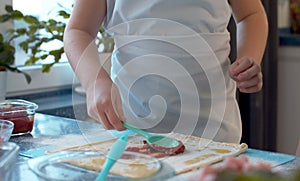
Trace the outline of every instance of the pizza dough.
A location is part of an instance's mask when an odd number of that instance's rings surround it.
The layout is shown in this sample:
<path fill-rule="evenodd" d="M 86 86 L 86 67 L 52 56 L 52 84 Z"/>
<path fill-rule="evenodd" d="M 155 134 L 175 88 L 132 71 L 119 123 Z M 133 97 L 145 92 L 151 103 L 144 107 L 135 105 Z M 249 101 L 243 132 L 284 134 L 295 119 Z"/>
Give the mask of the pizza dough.
<path fill-rule="evenodd" d="M 160 169 L 160 165 L 158 160 L 156 160 L 139 157 L 133 154 L 127 154 L 125 153 L 115 164 L 111 169 L 110 172 L 111 174 L 123 176 L 124 177 L 136 179 L 148 177 L 153 175 Z M 100 156 L 102 157 L 93 157 L 74 159 L 68 160 L 63 162 L 67 163 L 83 168 L 90 169 L 88 170 L 100 171 L 105 161 L 105 156 Z"/>
<path fill-rule="evenodd" d="M 245 151 L 248 147 L 245 143 L 240 144 L 226 143 L 218 142 L 193 136 L 176 133 L 171 133 L 166 135 L 181 141 L 185 145 L 185 150 L 182 154 L 175 155 L 159 158 L 159 160 L 166 163 L 171 166 L 175 169 L 176 174 L 179 174 L 191 171 L 199 168 L 205 165 L 213 164 L 222 160 L 226 157 L 231 156 L 237 155 Z M 64 149 L 65 150 L 80 150 L 99 151 L 106 155 L 116 139 L 112 139 L 106 141 L 98 142 L 77 146 Z M 142 136 L 137 135 L 129 137 L 127 147 L 143 147 L 144 143 L 143 144 L 144 139 Z M 89 161 L 82 167 L 89 168 L 94 166 L 92 165 L 100 165 L 95 161 Z"/>

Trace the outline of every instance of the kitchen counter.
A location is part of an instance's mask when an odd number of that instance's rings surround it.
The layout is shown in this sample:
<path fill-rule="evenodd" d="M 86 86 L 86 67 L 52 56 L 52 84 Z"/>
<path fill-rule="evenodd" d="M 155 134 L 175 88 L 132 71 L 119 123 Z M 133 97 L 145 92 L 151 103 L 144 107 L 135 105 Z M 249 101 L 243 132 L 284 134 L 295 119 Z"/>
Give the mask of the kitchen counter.
<path fill-rule="evenodd" d="M 80 145 L 102 140 L 118 137 L 124 133 L 112 130 L 109 131 L 102 128 L 100 124 L 75 120 L 73 119 L 60 117 L 37 113 L 35 119 L 34 128 L 31 133 L 18 136 L 11 137 L 10 142 L 16 142 L 20 147 L 20 153 L 15 167 L 14 176 L 14 180 L 18 181 L 27 180 L 35 181 L 40 179 L 28 168 L 27 161 L 30 159 L 44 155 L 45 151 L 52 151 L 72 146 Z M 252 149 L 249 149 L 245 154 L 254 159 L 273 162 L 273 168 L 288 174 L 300 167 L 300 158 L 289 155 L 275 153 Z M 185 174 L 174 177 L 169 180 L 183 180 L 188 178 L 189 174 Z M 128 134 L 132 134 L 127 129 Z"/>

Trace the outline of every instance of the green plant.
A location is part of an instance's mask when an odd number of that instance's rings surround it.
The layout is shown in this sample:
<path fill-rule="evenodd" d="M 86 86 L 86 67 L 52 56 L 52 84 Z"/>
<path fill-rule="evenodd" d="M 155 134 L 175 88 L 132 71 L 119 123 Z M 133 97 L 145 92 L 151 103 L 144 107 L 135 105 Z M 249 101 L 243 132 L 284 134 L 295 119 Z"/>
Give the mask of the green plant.
<path fill-rule="evenodd" d="M 29 65 L 36 64 L 39 60 L 44 60 L 49 57 L 52 57 L 53 62 L 45 64 L 42 64 L 42 72 L 49 72 L 52 66 L 60 61 L 61 57 L 64 52 L 63 43 L 63 35 L 66 25 L 66 20 L 70 17 L 70 13 L 62 7 L 62 9 L 57 12 L 58 19 L 61 19 L 62 21 L 51 19 L 44 21 L 30 15 L 25 15 L 21 12 L 12 8 L 13 7 L 8 5 L 5 7 L 6 13 L 1 15 L 0 16 L 0 24 L 9 21 L 21 21 L 24 25 L 23 27 L 10 29 L 7 31 L 9 39 L 9 42 L 18 38 L 21 38 L 18 44 L 25 53 L 29 55 L 29 58 L 25 61 L 25 65 Z M 109 52 L 113 50 L 114 44 L 112 37 L 106 33 L 102 27 L 99 30 L 99 35 L 96 41 L 98 47 L 102 48 L 101 52 Z M 61 47 L 56 47 L 50 50 L 48 49 L 43 49 L 44 45 L 54 41 L 61 42 Z M 14 47 L 9 47 L 14 50 L 9 54 L 12 56 L 9 63 L 13 63 L 15 51 Z"/>
<path fill-rule="evenodd" d="M 31 82 L 31 78 L 27 73 L 23 72 L 13 65 L 15 58 L 14 53 L 15 55 L 15 48 L 12 44 L 11 39 L 10 40 L 6 40 L 3 35 L 4 34 L 0 33 L 0 71 L 7 70 L 18 73 L 22 73 L 25 77 L 26 81 L 29 83 Z"/>

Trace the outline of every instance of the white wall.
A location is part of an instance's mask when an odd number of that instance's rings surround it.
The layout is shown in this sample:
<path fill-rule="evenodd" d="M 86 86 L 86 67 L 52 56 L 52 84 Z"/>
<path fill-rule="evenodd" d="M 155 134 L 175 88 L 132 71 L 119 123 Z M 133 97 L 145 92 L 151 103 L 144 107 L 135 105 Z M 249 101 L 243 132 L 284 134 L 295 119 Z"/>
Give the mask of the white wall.
<path fill-rule="evenodd" d="M 41 67 L 39 66 L 21 67 L 20 69 L 26 72 L 31 75 L 32 81 L 30 84 L 27 84 L 23 75 L 15 73 L 8 72 L 7 89 L 7 96 L 12 96 L 26 94 L 55 90 L 60 89 L 67 86 L 69 87 L 74 85 L 77 86 L 79 82 L 74 73 L 71 67 L 68 62 L 65 62 L 54 65 L 49 73 L 41 73 Z M 111 73 L 110 71 L 111 64 L 109 60 L 112 54 L 109 53 L 99 53 L 99 58 L 107 72 Z"/>
<path fill-rule="evenodd" d="M 12 4 L 12 0 L 1 0 L 0 7 L 0 13 L 2 14 L 4 11 L 5 13 L 4 8 L 7 4 Z"/>
<path fill-rule="evenodd" d="M 279 28 L 283 28 L 290 27 L 290 9 L 289 2 L 291 1 L 287 0 L 278 0 L 278 26 Z"/>
<path fill-rule="evenodd" d="M 42 92 L 46 91 L 57 90 L 66 87 L 70 87 L 75 84 L 75 85 L 79 83 L 75 76 L 73 71 L 70 66 L 67 62 L 65 63 L 56 64 L 53 68 L 52 66 L 50 73 L 42 73 L 41 66 L 37 66 L 23 67 L 19 69 L 26 72 L 30 75 L 32 80 L 30 84 L 27 83 L 23 75 L 16 73 L 8 72 L 7 77 L 8 75 L 7 84 L 7 96 L 13 96 L 27 94 Z"/>
<path fill-rule="evenodd" d="M 300 46 L 296 47 L 288 46 L 283 46 L 279 48 L 279 53 L 278 76 L 278 110 L 277 117 L 278 115 L 277 144 L 277 148 L 279 152 L 287 153 L 291 154 L 295 154 L 297 145 L 300 138 Z"/>

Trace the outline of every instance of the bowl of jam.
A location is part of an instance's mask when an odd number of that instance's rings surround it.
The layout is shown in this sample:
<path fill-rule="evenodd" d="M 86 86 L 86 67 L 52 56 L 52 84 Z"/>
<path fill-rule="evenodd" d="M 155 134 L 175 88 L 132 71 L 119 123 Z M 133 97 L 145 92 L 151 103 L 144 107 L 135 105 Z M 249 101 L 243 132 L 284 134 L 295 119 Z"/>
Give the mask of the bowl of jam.
<path fill-rule="evenodd" d="M 0 119 L 4 120 L 8 120 L 14 123 L 14 128 L 12 133 L 14 134 L 18 134 L 31 132 L 33 128 L 34 120 L 35 113 L 38 107 L 38 105 L 32 102 L 27 101 L 18 99 L 19 100 L 7 100 L 0 102 Z"/>

